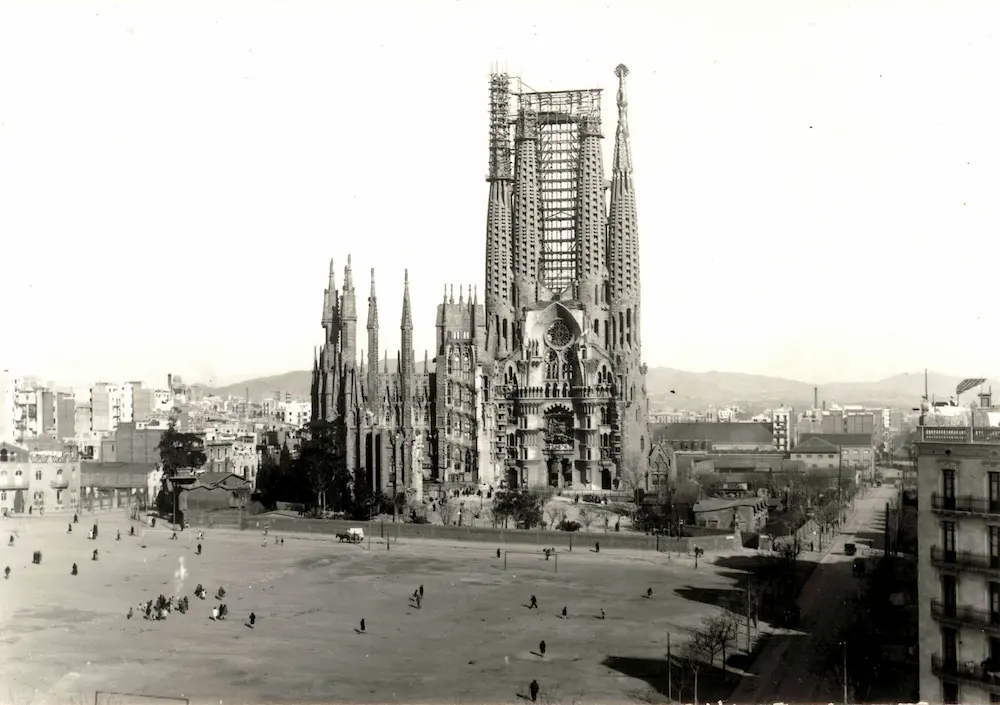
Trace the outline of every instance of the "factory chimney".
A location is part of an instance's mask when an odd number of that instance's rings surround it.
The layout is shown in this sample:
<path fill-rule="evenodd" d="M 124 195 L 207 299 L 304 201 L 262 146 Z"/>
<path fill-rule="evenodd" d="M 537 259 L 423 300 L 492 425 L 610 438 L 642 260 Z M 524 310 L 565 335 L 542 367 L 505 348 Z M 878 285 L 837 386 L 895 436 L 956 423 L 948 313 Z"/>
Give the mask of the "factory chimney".
<path fill-rule="evenodd" d="M 818 387 L 814 387 L 814 404 L 813 408 L 815 409 L 819 407 L 818 394 Z"/>

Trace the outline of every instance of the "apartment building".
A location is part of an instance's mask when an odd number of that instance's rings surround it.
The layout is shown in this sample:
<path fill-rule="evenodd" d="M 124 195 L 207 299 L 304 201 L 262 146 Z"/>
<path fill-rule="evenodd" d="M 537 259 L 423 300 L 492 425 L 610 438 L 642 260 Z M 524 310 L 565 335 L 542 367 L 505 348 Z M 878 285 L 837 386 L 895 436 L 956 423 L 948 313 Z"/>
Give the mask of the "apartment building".
<path fill-rule="evenodd" d="M 921 701 L 951 703 L 1000 703 L 1000 428 L 985 425 L 988 416 L 982 411 L 968 411 L 964 425 L 954 425 L 955 418 L 940 419 L 926 412 L 919 428 L 917 475 L 919 554 L 918 558 L 920 691 Z M 983 394 L 980 406 L 996 413 L 1000 408 L 990 408 L 989 394 Z"/>

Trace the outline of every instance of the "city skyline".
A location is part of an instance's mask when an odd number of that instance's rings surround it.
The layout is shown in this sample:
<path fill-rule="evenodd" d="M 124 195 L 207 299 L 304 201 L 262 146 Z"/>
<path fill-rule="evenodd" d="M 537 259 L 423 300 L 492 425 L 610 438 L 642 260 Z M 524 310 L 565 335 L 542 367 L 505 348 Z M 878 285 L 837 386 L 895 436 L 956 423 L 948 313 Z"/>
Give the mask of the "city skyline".
<path fill-rule="evenodd" d="M 298 4 L 278 14 L 273 3 L 236 17 L 217 8 L 187 17 L 182 4 L 118 7 L 101 3 L 64 7 L 55 19 L 44 6 L 9 2 L 0 11 L 0 135 L 1 232 L 13 234 L 0 294 L 15 307 L 20 334 L 0 349 L 0 366 L 70 385 L 141 379 L 154 386 L 172 371 L 190 382 L 219 385 L 310 367 L 310 350 L 322 340 L 316 304 L 331 256 L 340 270 L 350 253 L 358 273 L 375 267 L 381 305 L 391 310 L 402 300 L 403 270 L 408 267 L 414 314 L 429 316 L 445 285 L 483 287 L 489 71 L 500 58 L 533 89 L 600 86 L 606 114 L 613 114 L 616 63 L 630 65 L 630 110 L 644 268 L 644 356 L 649 365 L 697 372 L 718 369 L 814 382 L 877 380 L 927 367 L 944 373 L 996 376 L 984 339 L 1000 320 L 984 306 L 955 307 L 965 282 L 949 286 L 944 274 L 974 269 L 998 212 L 990 197 L 999 184 L 997 141 L 991 130 L 999 111 L 980 90 L 999 50 L 986 41 L 987 12 L 970 4 L 898 13 L 882 2 L 846 10 L 832 3 L 774 4 L 772 13 L 719 2 L 717 18 L 697 14 L 705 5 L 579 7 L 574 32 L 559 33 L 566 20 L 560 2 L 531 10 L 532 23 L 518 22 L 515 1 L 501 15 L 442 3 L 432 12 L 402 6 L 387 19 L 383 6 Z M 414 349 L 434 354 L 430 320 L 415 320 Z M 946 321 L 955 333 L 922 346 L 927 321 Z M 461 27 L 450 47 L 426 41 L 445 25 Z M 381 344 L 394 358 L 400 334 L 384 330 Z M 937 243 L 944 233 L 969 245 L 942 250 Z M 608 165 L 614 136 L 605 125 L 604 156 Z M 599 36 L 582 59 L 580 36 Z"/>

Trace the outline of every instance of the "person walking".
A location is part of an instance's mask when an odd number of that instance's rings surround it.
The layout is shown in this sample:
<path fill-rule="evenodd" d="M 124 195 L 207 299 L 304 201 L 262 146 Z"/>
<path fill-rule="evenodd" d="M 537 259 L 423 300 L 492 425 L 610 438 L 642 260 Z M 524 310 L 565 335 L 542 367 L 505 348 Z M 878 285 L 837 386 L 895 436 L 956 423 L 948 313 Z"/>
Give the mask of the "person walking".
<path fill-rule="evenodd" d="M 535 595 L 531 595 L 530 599 L 529 608 L 530 609 L 538 609 L 537 599 Z"/>
<path fill-rule="evenodd" d="M 542 656 L 544 656 L 546 652 L 546 644 L 544 640 L 542 640 L 539 644 L 539 651 Z"/>
<path fill-rule="evenodd" d="M 530 696 L 532 701 L 535 702 L 539 691 L 539 686 L 537 680 L 533 679 L 529 687 Z"/>

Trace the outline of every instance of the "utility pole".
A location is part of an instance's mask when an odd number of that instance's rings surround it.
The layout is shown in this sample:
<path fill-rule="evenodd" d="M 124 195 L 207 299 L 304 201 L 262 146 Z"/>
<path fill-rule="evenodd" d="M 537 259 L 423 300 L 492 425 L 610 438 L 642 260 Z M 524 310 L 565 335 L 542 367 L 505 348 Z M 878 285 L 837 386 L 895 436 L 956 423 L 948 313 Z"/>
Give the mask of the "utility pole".
<path fill-rule="evenodd" d="M 843 705 L 848 705 L 848 682 L 847 659 L 847 643 L 845 639 L 843 643 Z"/>
<path fill-rule="evenodd" d="M 673 666 L 671 654 L 671 636 L 669 632 L 667 635 L 667 651 L 668 673 L 668 700 L 672 702 L 673 701 L 672 694 L 672 670 Z"/>

